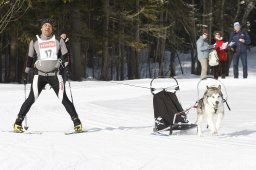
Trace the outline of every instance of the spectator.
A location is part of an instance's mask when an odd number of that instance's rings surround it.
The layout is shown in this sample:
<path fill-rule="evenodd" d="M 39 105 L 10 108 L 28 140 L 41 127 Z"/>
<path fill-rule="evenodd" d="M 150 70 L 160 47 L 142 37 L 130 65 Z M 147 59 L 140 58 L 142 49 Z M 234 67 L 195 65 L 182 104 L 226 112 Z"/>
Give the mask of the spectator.
<path fill-rule="evenodd" d="M 209 49 L 210 49 L 214 46 L 210 46 L 207 41 L 208 33 L 205 29 L 202 34 L 199 38 L 196 43 L 197 45 L 197 53 L 198 59 L 201 65 L 201 79 L 205 78 L 207 76 L 208 62 L 209 53 Z"/>
<path fill-rule="evenodd" d="M 239 22 L 235 22 L 234 25 L 234 31 L 231 35 L 231 40 L 230 45 L 231 51 L 233 51 L 234 52 L 233 57 L 233 66 L 234 78 L 238 78 L 239 76 L 238 68 L 239 64 L 239 58 L 241 58 L 241 60 L 243 68 L 243 78 L 247 78 L 248 77 L 247 64 L 247 47 L 251 42 L 251 41 L 250 37 L 246 31 L 242 31 L 241 28 L 241 26 Z"/>
<path fill-rule="evenodd" d="M 226 74 L 226 64 L 227 58 L 225 50 L 223 47 L 223 37 L 221 37 L 221 35 L 220 31 L 216 31 L 214 34 L 215 46 L 214 48 L 217 52 L 218 57 L 219 61 L 219 65 L 214 67 L 213 70 L 214 78 L 217 79 L 220 75 L 223 78 L 225 78 Z"/>

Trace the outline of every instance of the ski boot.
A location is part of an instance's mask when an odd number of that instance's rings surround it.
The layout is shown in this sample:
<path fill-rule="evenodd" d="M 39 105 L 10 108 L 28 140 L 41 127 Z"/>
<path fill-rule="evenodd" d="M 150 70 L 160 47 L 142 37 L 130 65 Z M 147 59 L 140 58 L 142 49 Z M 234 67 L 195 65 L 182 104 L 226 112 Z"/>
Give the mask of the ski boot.
<path fill-rule="evenodd" d="M 18 117 L 15 122 L 13 126 L 13 131 L 16 133 L 23 133 L 24 131 L 22 125 L 23 118 L 22 117 Z"/>
<path fill-rule="evenodd" d="M 82 126 L 82 124 L 79 118 L 75 117 L 77 118 L 72 118 L 74 124 L 74 128 L 75 132 L 77 132 L 78 133 L 83 131 Z"/>

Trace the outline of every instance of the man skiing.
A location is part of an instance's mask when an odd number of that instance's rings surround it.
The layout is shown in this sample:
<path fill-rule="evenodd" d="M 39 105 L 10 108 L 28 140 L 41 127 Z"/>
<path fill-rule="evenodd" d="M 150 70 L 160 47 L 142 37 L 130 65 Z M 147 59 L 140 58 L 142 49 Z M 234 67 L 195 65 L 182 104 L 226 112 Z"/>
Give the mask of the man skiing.
<path fill-rule="evenodd" d="M 18 114 L 18 116 L 14 124 L 13 128 L 15 133 L 20 133 L 24 132 L 22 125 L 22 123 L 27 113 L 32 105 L 38 97 L 43 89 L 48 82 L 69 114 L 74 124 L 74 129 L 77 133 L 82 131 L 82 124 L 74 107 L 66 95 L 65 88 L 62 77 L 59 73 L 59 68 L 62 62 L 62 61 L 61 58 L 64 59 L 64 61 L 67 57 L 67 49 L 63 40 L 64 39 L 57 40 L 53 34 L 53 20 L 48 18 L 41 21 L 41 36 L 36 35 L 36 39 L 32 40 L 29 45 L 28 60 L 27 58 L 25 71 L 26 75 L 28 74 L 30 69 L 34 67 L 36 73 L 33 78 L 31 85 L 31 89 L 30 93 L 28 97 L 22 105 Z M 34 57 L 37 60 L 34 64 Z M 61 53 L 61 57 L 58 55 L 58 53 Z"/>

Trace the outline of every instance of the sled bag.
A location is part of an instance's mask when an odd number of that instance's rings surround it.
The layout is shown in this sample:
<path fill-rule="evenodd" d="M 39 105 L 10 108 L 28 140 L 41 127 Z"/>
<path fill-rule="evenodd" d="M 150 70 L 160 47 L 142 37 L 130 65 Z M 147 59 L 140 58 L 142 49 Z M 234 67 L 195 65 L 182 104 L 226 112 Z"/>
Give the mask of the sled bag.
<path fill-rule="evenodd" d="M 154 111 L 155 125 L 158 130 L 164 129 L 165 128 L 173 124 L 173 120 L 175 113 L 177 113 L 183 111 L 183 109 L 179 102 L 177 97 L 175 93 L 163 90 L 161 92 L 154 94 L 153 101 Z"/>

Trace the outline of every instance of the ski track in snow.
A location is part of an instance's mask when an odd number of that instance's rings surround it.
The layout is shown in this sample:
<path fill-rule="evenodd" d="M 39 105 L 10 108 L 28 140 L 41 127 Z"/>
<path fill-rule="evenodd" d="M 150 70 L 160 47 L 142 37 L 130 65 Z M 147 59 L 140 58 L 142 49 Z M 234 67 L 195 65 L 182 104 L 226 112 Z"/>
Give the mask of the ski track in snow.
<path fill-rule="evenodd" d="M 255 57 L 249 59 L 249 79 L 233 79 L 232 75 L 221 82 L 226 86 L 231 112 L 225 107 L 225 115 L 219 136 L 211 136 L 204 122 L 204 136 L 199 138 L 196 134 L 196 128 L 188 131 L 175 131 L 172 136 L 161 136 L 151 135 L 153 127 L 153 97 L 150 90 L 107 82 L 97 81 L 71 82 L 75 106 L 83 124 L 88 133 L 69 135 L 64 135 L 64 132 L 72 130 L 73 126 L 72 121 L 52 90 L 48 89 L 44 90 L 29 112 L 28 117 L 29 131 L 43 131 L 43 135 L 16 134 L 1 131 L 12 130 L 12 126 L 22 103 L 24 99 L 24 86 L 19 84 L 0 84 L 1 103 L 0 112 L 0 170 L 111 170 L 152 170 L 172 169 L 189 170 L 256 170 L 255 158 L 256 148 L 256 114 L 255 110 L 256 88 L 256 77 L 254 65 L 256 61 Z M 176 76 L 181 90 L 177 94 L 183 108 L 187 108 L 194 104 L 198 97 L 196 88 L 199 80 L 196 76 L 190 77 L 186 76 Z M 125 81 L 121 83 L 148 87 L 151 79 Z M 188 119 L 193 123 L 196 119 L 196 112 L 193 108 L 188 115 Z M 69 92 L 68 84 L 66 85 L 68 96 Z M 30 87 L 27 85 L 27 96 Z M 204 90 L 200 88 L 200 95 Z"/>

